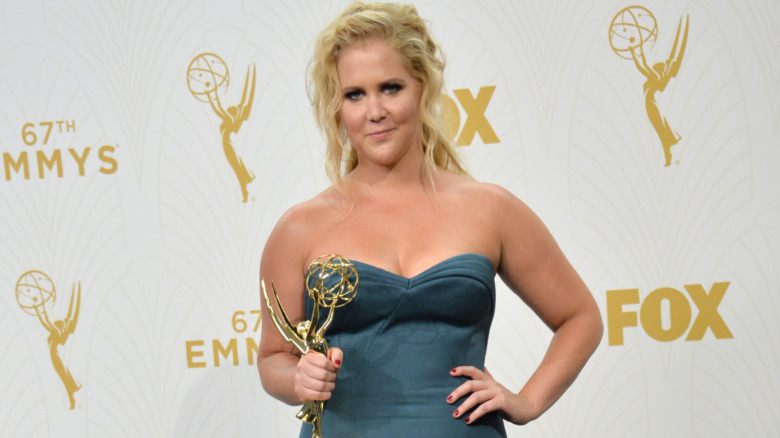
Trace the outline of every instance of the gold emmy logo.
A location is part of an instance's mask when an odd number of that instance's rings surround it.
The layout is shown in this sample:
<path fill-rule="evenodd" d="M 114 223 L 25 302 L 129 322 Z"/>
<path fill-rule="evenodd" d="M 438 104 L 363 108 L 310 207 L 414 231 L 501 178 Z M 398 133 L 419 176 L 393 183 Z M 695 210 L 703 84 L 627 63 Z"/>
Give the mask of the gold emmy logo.
<path fill-rule="evenodd" d="M 48 341 L 50 356 L 53 366 L 63 383 L 68 394 L 71 409 L 75 408 L 75 399 L 74 395 L 81 387 L 64 364 L 59 354 L 58 347 L 64 345 L 69 337 L 75 330 L 79 314 L 81 294 L 81 286 L 79 282 L 77 290 L 74 284 L 67 315 L 64 319 L 51 321 L 47 309 L 52 307 L 56 299 L 56 292 L 53 281 L 43 272 L 32 270 L 23 274 L 19 279 L 16 285 L 16 298 L 19 305 L 26 313 L 36 316 L 45 329 L 49 332 Z"/>
<path fill-rule="evenodd" d="M 651 49 L 655 44 L 658 34 L 657 22 L 653 14 L 647 9 L 641 6 L 629 6 L 619 11 L 612 20 L 609 31 L 609 39 L 611 47 L 616 54 L 625 59 L 632 60 L 637 68 L 646 78 L 643 86 L 647 116 L 660 139 L 664 150 L 665 166 L 671 166 L 671 147 L 678 143 L 681 137 L 669 124 L 665 117 L 659 111 L 655 98 L 656 92 L 663 92 L 671 79 L 677 75 L 682 61 L 686 46 L 688 33 L 688 16 L 685 17 L 685 27 L 681 40 L 682 18 L 679 23 L 671 52 L 666 61 L 656 63 L 651 67 L 647 60 L 645 51 Z"/>
<path fill-rule="evenodd" d="M 218 55 L 211 53 L 201 53 L 191 61 L 187 71 L 187 81 L 189 89 L 194 97 L 203 102 L 208 102 L 213 110 L 222 121 L 220 127 L 223 149 L 226 158 L 237 178 L 242 192 L 243 202 L 247 202 L 248 196 L 248 184 L 254 180 L 255 176 L 246 166 L 235 150 L 231 137 L 238 132 L 243 122 L 248 119 L 254 98 L 255 86 L 255 70 L 254 65 L 248 68 L 241 102 L 235 106 L 229 106 L 226 111 L 221 103 L 220 94 L 224 94 L 229 85 L 229 72 L 225 63 Z M 249 88 L 250 78 L 251 71 L 251 89 Z"/>

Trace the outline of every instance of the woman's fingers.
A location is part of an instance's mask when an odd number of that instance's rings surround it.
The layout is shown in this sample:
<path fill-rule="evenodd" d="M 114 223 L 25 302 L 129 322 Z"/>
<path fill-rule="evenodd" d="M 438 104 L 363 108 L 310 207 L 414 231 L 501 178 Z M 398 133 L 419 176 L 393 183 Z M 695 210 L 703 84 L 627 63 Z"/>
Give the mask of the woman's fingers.
<path fill-rule="evenodd" d="M 301 357 L 296 368 L 295 383 L 295 391 L 301 401 L 316 400 L 327 400 L 331 397 L 331 393 L 335 387 L 335 382 L 339 367 L 330 359 L 324 355 L 316 352 L 311 351 Z M 334 348 L 333 351 L 329 351 L 329 355 L 340 363 L 343 355 L 342 351 Z"/>
<path fill-rule="evenodd" d="M 463 366 L 461 367 L 456 367 L 450 371 L 451 376 L 456 377 L 464 376 L 470 379 L 459 386 L 447 397 L 447 402 L 452 404 L 457 401 L 462 397 L 470 393 L 474 392 L 480 388 L 479 382 L 485 381 L 489 377 L 473 366 Z"/>
<path fill-rule="evenodd" d="M 455 368 L 450 372 L 453 377 L 463 376 L 468 377 L 472 379 L 481 379 L 487 377 L 485 373 L 477 368 L 472 366 L 461 366 Z"/>
<path fill-rule="evenodd" d="M 457 387 L 447 398 L 448 403 L 452 404 L 464 397 L 466 397 L 458 406 L 453 413 L 454 418 L 459 418 L 463 416 L 470 410 L 479 405 L 481 406 L 485 403 L 490 400 L 493 393 L 491 390 L 491 383 L 495 383 L 487 374 L 472 366 L 462 366 L 451 370 L 451 375 L 454 377 L 464 376 L 470 379 Z M 476 411 L 470 414 L 467 422 L 471 422 L 483 414 L 475 415 Z"/>
<path fill-rule="evenodd" d="M 474 367 L 466 366 L 454 368 L 451 372 L 452 377 L 464 376 L 471 378 L 457 387 L 447 398 L 448 403 L 453 404 L 465 397 L 453 412 L 454 418 L 460 418 L 469 413 L 464 422 L 471 424 L 489 412 L 497 411 L 504 417 L 515 423 L 523 424 L 531 407 L 527 400 L 518 394 L 514 394 L 493 379 L 492 375 L 485 368 L 484 372 Z"/>
<path fill-rule="evenodd" d="M 328 357 L 331 361 L 337 370 L 341 367 L 341 364 L 343 360 L 343 351 L 337 347 L 333 347 L 328 350 Z"/>
<path fill-rule="evenodd" d="M 486 389 L 472 392 L 453 412 L 453 416 L 456 418 L 460 418 L 467 414 L 470 410 L 484 406 L 491 398 L 491 393 Z M 471 412 L 467 422 L 470 422 L 479 417 L 475 416 L 476 410 Z"/>

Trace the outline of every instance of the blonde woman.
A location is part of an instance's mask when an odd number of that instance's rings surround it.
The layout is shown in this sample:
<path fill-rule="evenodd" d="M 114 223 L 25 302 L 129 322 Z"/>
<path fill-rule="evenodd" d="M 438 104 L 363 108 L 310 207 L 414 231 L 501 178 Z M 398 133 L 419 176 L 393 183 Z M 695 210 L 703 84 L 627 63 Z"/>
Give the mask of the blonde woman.
<path fill-rule="evenodd" d="M 309 262 L 322 254 L 337 253 L 353 261 L 360 276 L 359 292 L 349 305 L 339 308 L 327 333 L 332 347 L 327 355 L 311 352 L 301 356 L 292 345 L 285 343 L 265 313 L 257 364 L 265 391 L 293 406 L 309 400 L 327 400 L 322 426 L 324 437 L 506 437 L 503 420 L 522 425 L 538 417 L 558 399 L 576 377 L 600 341 L 603 326 L 596 302 L 542 223 L 526 205 L 505 189 L 469 178 L 442 130 L 438 107 L 444 64 L 440 51 L 413 5 L 357 3 L 352 4 L 319 35 L 310 67 L 310 92 L 317 122 L 327 137 L 327 169 L 333 184 L 315 197 L 290 209 L 281 218 L 268 239 L 261 262 L 261 277 L 273 280 L 291 320 L 306 320 L 313 305 L 306 296 L 304 280 Z M 489 330 L 495 309 L 495 274 L 555 332 L 551 343 L 538 368 L 519 392 L 513 392 L 496 382 L 484 367 Z M 311 425 L 304 424 L 300 436 L 311 437 Z"/>

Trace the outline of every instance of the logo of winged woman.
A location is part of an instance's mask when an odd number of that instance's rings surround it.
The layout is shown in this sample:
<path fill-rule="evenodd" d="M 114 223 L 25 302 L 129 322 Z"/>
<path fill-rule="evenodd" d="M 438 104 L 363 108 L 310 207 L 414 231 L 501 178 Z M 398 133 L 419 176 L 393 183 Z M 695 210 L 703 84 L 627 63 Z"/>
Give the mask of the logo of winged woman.
<path fill-rule="evenodd" d="M 681 137 L 670 125 L 665 117 L 661 114 L 656 101 L 656 93 L 663 92 L 672 78 L 676 77 L 681 66 L 687 43 L 689 24 L 688 16 L 685 17 L 685 26 L 682 30 L 683 20 L 680 19 L 671 52 L 666 61 L 654 63 L 651 67 L 647 60 L 646 49 L 652 48 L 656 41 L 658 33 L 657 21 L 652 13 L 647 9 L 641 6 L 629 6 L 618 12 L 611 22 L 609 34 L 610 44 L 616 54 L 625 59 L 632 60 L 639 71 L 646 79 L 643 85 L 646 113 L 662 144 L 666 167 L 670 166 L 672 157 L 671 148 L 679 142 Z"/>
<path fill-rule="evenodd" d="M 41 324 L 50 334 L 47 338 L 52 365 L 63 383 L 68 394 L 71 409 L 75 409 L 75 394 L 82 386 L 73 376 L 61 358 L 59 352 L 59 347 L 64 346 L 68 339 L 75 331 L 80 312 L 81 292 L 81 284 L 74 285 L 72 290 L 67 314 L 65 318 L 52 321 L 47 310 L 47 306 L 52 306 L 56 299 L 56 290 L 53 282 L 44 272 L 32 270 L 23 274 L 19 279 L 16 285 L 16 297 L 18 305 L 27 313 L 37 317 Z"/>
<path fill-rule="evenodd" d="M 254 65 L 248 67 L 242 96 L 239 104 L 224 109 L 220 96 L 228 87 L 230 80 L 229 72 L 225 63 L 218 55 L 211 53 L 201 53 L 191 61 L 187 71 L 188 87 L 195 98 L 203 102 L 208 102 L 215 113 L 222 121 L 220 129 L 224 154 L 238 180 L 241 190 L 243 202 L 248 202 L 248 186 L 255 178 L 254 173 L 248 169 L 234 147 L 232 136 L 237 133 L 250 114 L 254 98 L 256 75 Z"/>

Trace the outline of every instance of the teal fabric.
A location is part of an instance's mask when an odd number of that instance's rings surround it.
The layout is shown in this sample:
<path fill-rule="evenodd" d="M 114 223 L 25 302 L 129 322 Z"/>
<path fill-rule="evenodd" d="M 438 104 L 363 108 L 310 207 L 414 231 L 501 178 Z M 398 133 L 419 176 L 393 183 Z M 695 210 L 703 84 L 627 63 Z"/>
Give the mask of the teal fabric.
<path fill-rule="evenodd" d="M 326 404 L 323 419 L 323 438 L 474 437 L 506 437 L 503 422 L 495 412 L 469 425 L 465 423 L 466 414 L 457 420 L 451 416 L 458 404 L 449 405 L 445 398 L 467 378 L 453 378 L 448 372 L 456 366 L 471 365 L 483 370 L 490 326 L 495 310 L 495 287 L 493 267 L 488 258 L 478 254 L 462 254 L 443 261 L 414 277 L 406 278 L 373 266 L 353 260 L 359 276 L 359 287 L 353 302 L 335 310 L 334 321 L 326 334 L 331 346 L 344 350 L 344 359 L 332 397 Z M 302 438 L 311 438 L 311 425 L 304 423 L 300 434 Z M 311 316 L 312 300 L 307 298 L 306 307 L 307 315 Z"/>

